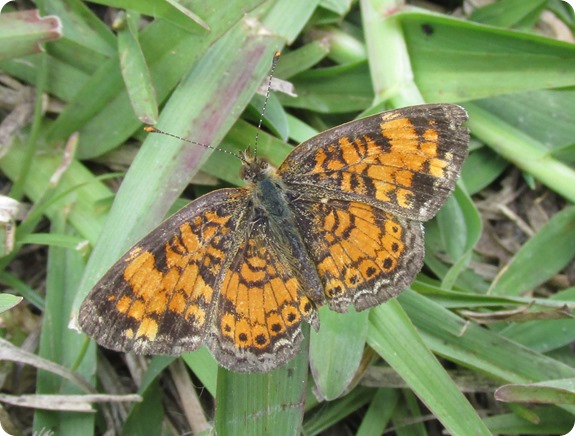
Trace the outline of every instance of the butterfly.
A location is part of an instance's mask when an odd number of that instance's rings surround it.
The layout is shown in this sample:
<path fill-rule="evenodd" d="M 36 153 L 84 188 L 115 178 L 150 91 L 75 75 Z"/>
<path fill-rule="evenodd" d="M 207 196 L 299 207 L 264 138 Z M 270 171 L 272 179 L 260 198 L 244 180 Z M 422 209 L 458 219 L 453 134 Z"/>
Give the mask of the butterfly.
<path fill-rule="evenodd" d="M 276 171 L 264 158 L 244 154 L 241 172 L 245 187 L 216 190 L 194 200 L 148 234 L 115 263 L 90 292 L 80 308 L 79 321 L 82 329 L 104 347 L 125 352 L 177 355 L 207 345 L 220 365 L 238 372 L 267 372 L 284 364 L 299 352 L 303 335 L 300 326 L 304 321 L 319 329 L 318 307 L 327 304 L 333 311 L 346 312 L 351 304 L 360 311 L 387 301 L 409 286 L 423 265 L 424 247 L 422 224 L 434 216 L 452 192 L 467 153 L 469 138 L 466 110 L 453 104 L 427 104 L 383 112 L 329 129 L 295 147 Z"/>

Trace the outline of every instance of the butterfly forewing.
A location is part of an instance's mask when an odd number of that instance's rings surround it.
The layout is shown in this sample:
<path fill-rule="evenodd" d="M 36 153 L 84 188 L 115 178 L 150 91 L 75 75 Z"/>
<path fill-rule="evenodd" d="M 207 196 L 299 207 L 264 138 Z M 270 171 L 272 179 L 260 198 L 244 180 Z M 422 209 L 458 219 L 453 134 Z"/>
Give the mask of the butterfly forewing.
<path fill-rule="evenodd" d="M 84 331 L 104 346 L 111 349 L 149 354 L 177 354 L 195 349 L 200 346 L 209 332 L 215 308 L 215 304 L 224 273 L 229 268 L 230 258 L 229 253 L 234 253 L 247 233 L 247 205 L 250 195 L 246 189 L 227 189 L 212 192 L 191 203 L 164 222 L 126 253 L 102 278 L 92 290 L 80 308 L 79 321 Z"/>
<path fill-rule="evenodd" d="M 290 189 L 313 198 L 357 200 L 414 220 L 426 221 L 435 215 L 453 189 L 463 161 L 467 153 L 468 131 L 462 124 L 468 119 L 465 110 L 456 105 L 437 104 L 410 107 L 386 112 L 350 122 L 326 131 L 310 139 L 294 149 L 279 168 L 278 173 Z"/>

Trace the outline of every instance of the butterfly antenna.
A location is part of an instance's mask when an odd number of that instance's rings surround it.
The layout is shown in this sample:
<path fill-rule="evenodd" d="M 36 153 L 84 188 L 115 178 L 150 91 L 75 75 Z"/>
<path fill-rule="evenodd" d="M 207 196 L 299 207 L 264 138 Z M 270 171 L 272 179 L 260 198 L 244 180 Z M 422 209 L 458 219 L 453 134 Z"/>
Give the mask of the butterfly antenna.
<path fill-rule="evenodd" d="M 259 136 L 265 113 L 271 90 L 271 88 L 274 71 L 280 57 L 280 51 L 276 51 L 273 58 L 272 65 L 270 71 L 266 92 L 262 109 L 258 125 L 254 142 L 254 146 L 253 157 L 257 156 L 257 148 Z"/>
<path fill-rule="evenodd" d="M 152 126 L 145 126 L 144 129 L 147 132 L 152 133 L 156 133 L 172 137 L 188 143 L 198 145 L 205 148 L 219 151 L 233 156 L 239 159 L 243 162 L 247 164 L 246 159 L 242 156 L 231 151 L 227 150 L 201 143 L 193 141 L 183 137 L 167 132 L 158 129 Z"/>

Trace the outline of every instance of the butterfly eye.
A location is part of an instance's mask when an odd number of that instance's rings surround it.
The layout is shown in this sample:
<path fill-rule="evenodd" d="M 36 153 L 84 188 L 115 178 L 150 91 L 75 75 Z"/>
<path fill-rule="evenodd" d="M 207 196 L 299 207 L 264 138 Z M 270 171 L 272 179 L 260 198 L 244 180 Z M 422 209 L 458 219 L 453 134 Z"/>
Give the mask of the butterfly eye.
<path fill-rule="evenodd" d="M 249 165 L 243 165 L 241 168 L 240 172 L 240 176 L 244 181 L 248 182 L 252 182 L 254 178 L 254 168 L 252 163 L 250 161 Z"/>

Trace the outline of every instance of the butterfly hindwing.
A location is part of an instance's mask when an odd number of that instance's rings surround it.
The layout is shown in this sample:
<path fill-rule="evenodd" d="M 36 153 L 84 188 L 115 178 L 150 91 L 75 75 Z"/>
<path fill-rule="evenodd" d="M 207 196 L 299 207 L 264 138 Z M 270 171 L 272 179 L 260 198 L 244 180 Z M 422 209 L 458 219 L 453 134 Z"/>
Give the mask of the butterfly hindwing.
<path fill-rule="evenodd" d="M 301 327 L 302 320 L 317 325 L 317 313 L 311 300 L 305 295 L 301 276 L 295 269 L 292 261 L 286 251 L 276 246 L 275 241 L 270 232 L 269 222 L 260 222 L 252 227 L 250 235 L 241 245 L 224 277 L 217 303 L 218 318 L 214 325 L 213 335 L 209 341 L 209 346 L 220 363 L 237 371 L 267 371 L 287 361 L 300 351 L 300 344 L 303 338 Z"/>
<path fill-rule="evenodd" d="M 351 303 L 358 310 L 363 310 L 381 303 L 397 295 L 410 284 L 423 265 L 424 250 L 422 224 L 418 222 L 396 216 L 365 203 L 336 200 L 326 202 L 314 201 L 301 196 L 292 203 L 298 226 L 304 232 L 304 239 L 307 243 L 307 250 L 314 264 L 324 289 L 327 302 L 332 310 L 346 312 Z"/>

